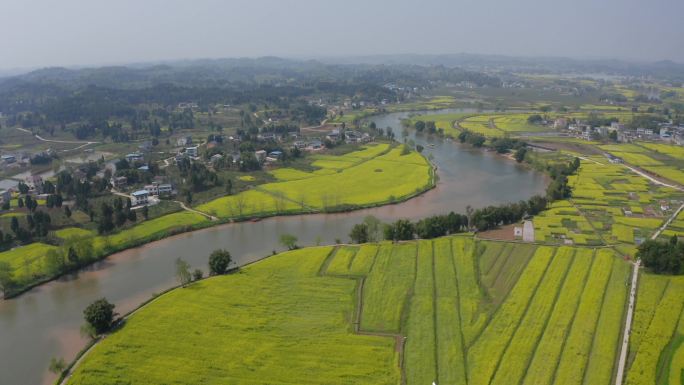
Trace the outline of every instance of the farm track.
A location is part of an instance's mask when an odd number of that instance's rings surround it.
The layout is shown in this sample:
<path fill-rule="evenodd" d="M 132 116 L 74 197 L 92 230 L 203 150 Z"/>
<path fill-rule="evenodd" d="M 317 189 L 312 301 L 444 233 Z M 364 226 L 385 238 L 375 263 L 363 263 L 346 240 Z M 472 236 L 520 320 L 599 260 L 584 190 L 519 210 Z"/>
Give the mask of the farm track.
<path fill-rule="evenodd" d="M 101 142 L 91 141 L 74 141 L 58 140 L 46 139 L 37 134 L 35 134 L 31 131 L 24 128 L 14 127 L 18 130 L 22 132 L 31 134 L 35 138 L 41 141 L 46 142 L 64 144 L 77 144 L 80 145 L 72 149 L 62 150 L 62 152 L 66 152 L 73 151 L 83 148 L 89 145 L 102 143 Z"/>
<path fill-rule="evenodd" d="M 402 372 L 402 384 L 405 384 L 404 361 L 404 350 L 406 337 L 400 333 L 383 332 L 363 330 L 361 327 L 361 320 L 364 306 L 363 295 L 366 276 L 332 274 L 327 272 L 329 267 L 341 246 L 334 247 L 330 254 L 324 261 L 319 270 L 318 275 L 331 277 L 351 279 L 356 281 L 356 302 L 352 319 L 352 325 L 355 334 L 362 335 L 392 338 L 395 340 L 395 349 L 399 355 L 399 366 Z M 375 264 L 377 255 L 380 250 L 379 246 L 373 258 L 373 262 L 369 271 L 372 271 Z"/>
<path fill-rule="evenodd" d="M 623 334 L 622 343 L 616 376 L 615 385 L 622 385 L 624 380 L 624 376 L 629 346 L 629 339 L 631 332 L 632 322 L 634 314 L 634 309 L 637 292 L 637 286 L 640 263 L 638 259 L 633 266 L 633 270 L 629 298 L 629 302 Z"/>

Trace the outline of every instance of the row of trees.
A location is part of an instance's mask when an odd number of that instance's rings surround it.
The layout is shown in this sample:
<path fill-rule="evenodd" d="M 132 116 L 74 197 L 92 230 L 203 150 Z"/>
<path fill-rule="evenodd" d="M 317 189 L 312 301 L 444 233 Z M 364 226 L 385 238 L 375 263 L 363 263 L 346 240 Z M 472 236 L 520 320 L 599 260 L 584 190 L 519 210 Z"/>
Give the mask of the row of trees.
<path fill-rule="evenodd" d="M 127 221 L 136 222 L 137 218 L 136 212 L 132 210 L 131 200 L 127 198 L 124 206 L 123 200 L 119 197 L 115 198 L 112 205 L 107 202 L 101 202 L 100 211 L 98 219 L 98 234 L 106 234 L 112 232 L 115 228 L 123 226 Z"/>
<path fill-rule="evenodd" d="M 442 128 L 438 128 L 435 123 L 434 121 L 425 121 L 419 120 L 414 123 L 414 128 L 419 132 L 426 132 L 429 134 L 435 134 L 442 135 L 444 134 L 444 130 Z"/>
<path fill-rule="evenodd" d="M 413 222 L 407 219 L 401 219 L 391 223 L 381 224 L 375 217 L 367 217 L 364 222 L 353 226 L 349 235 L 352 241 L 356 243 L 374 242 L 379 240 L 380 229 L 382 229 L 382 238 L 390 241 L 410 240 L 416 238 L 428 239 L 468 231 L 485 231 L 503 225 L 514 223 L 529 215 L 535 215 L 546 208 L 548 201 L 543 196 L 533 196 L 530 200 L 496 206 L 490 206 L 475 210 L 469 207 L 466 214 L 451 212 L 446 215 L 436 215 Z"/>
<path fill-rule="evenodd" d="M 568 184 L 568 177 L 577 171 L 580 166 L 580 159 L 575 157 L 571 162 L 563 163 L 557 163 L 548 165 L 546 169 L 549 176 L 551 177 L 552 181 L 547 187 L 546 192 L 546 196 L 547 200 L 552 201 L 566 199 L 570 197 L 572 192 L 570 187 Z"/>
<path fill-rule="evenodd" d="M 486 138 L 484 135 L 470 131 L 466 129 L 459 133 L 458 137 L 459 143 L 466 143 L 478 148 L 481 147 L 485 144 Z"/>

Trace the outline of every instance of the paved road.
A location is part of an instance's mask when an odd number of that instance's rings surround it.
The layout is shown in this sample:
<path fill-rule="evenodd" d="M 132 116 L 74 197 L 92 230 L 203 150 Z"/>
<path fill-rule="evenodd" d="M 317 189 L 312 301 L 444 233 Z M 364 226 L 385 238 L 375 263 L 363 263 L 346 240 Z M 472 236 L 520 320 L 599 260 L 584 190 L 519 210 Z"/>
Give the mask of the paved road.
<path fill-rule="evenodd" d="M 660 185 L 668 187 L 682 191 L 684 191 L 684 189 L 680 186 L 669 184 L 661 181 L 632 166 L 625 164 L 625 168 L 626 167 L 635 173 L 639 174 L 639 175 L 648 179 L 654 183 Z"/>
<path fill-rule="evenodd" d="M 639 260 L 633 264 L 633 269 L 628 310 L 625 325 L 620 356 L 615 385 L 622 385 L 624 377 L 624 372 L 626 365 L 626 360 L 628 351 L 629 339 L 631 332 L 631 327 L 634 310 L 637 288 L 638 275 L 640 264 Z"/>
<path fill-rule="evenodd" d="M 653 240 L 657 239 L 657 238 L 670 224 L 673 220 L 675 220 L 681 211 L 684 210 L 684 204 L 682 204 L 668 219 L 653 235 L 651 238 Z"/>

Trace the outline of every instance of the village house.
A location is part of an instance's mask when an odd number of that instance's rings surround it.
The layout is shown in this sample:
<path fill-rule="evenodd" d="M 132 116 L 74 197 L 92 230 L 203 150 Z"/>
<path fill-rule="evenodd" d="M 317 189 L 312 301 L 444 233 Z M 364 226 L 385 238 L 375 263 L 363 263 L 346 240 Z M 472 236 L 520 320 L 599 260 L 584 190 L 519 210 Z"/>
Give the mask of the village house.
<path fill-rule="evenodd" d="M 239 152 L 236 152 L 229 155 L 230 158 L 231 156 L 233 164 L 234 163 L 238 163 L 241 159 L 241 156 Z"/>
<path fill-rule="evenodd" d="M 318 150 L 322 148 L 323 146 L 322 142 L 319 140 L 312 140 L 309 144 L 308 148 L 312 150 Z"/>
<path fill-rule="evenodd" d="M 568 127 L 568 123 L 566 119 L 564 118 L 558 118 L 557 120 L 556 118 L 553 124 L 553 128 L 558 130 L 565 129 Z"/>
<path fill-rule="evenodd" d="M 278 159 L 282 158 L 284 152 L 276 150 L 269 153 L 268 156 L 272 158 Z"/>
<path fill-rule="evenodd" d="M 118 189 L 125 188 L 127 185 L 127 177 L 123 176 L 118 176 L 120 177 L 116 177 L 112 178 L 111 183 L 114 188 Z"/>
<path fill-rule="evenodd" d="M 515 226 L 514 229 L 514 237 L 519 238 L 521 238 L 523 235 L 523 227 Z"/>
<path fill-rule="evenodd" d="M 223 155 L 221 154 L 215 154 L 210 157 L 210 162 L 215 165 L 216 164 L 220 162 L 223 158 Z"/>
<path fill-rule="evenodd" d="M 158 195 L 164 196 L 173 195 L 174 191 L 172 185 L 167 183 L 168 184 L 160 184 L 158 187 Z"/>
<path fill-rule="evenodd" d="M 135 206 L 145 205 L 148 203 L 149 195 L 150 195 L 148 191 L 146 190 L 140 190 L 133 192 L 131 195 L 132 199 L 131 200 L 132 205 Z"/>
<path fill-rule="evenodd" d="M 135 152 L 137 153 L 131 153 L 126 155 L 125 157 L 128 162 L 132 162 L 141 161 L 145 158 L 143 156 L 141 153 Z"/>
<path fill-rule="evenodd" d="M 0 204 L 5 204 L 5 203 L 10 201 L 11 199 L 11 194 L 9 190 L 0 190 Z"/>
<path fill-rule="evenodd" d="M 11 164 L 16 162 L 16 157 L 13 155 L 2 155 L 1 160 L 6 164 Z"/>
<path fill-rule="evenodd" d="M 326 135 L 326 139 L 331 141 L 334 142 L 338 140 L 340 136 L 340 134 L 339 130 L 336 129 Z"/>
<path fill-rule="evenodd" d="M 198 157 L 198 146 L 193 146 L 195 147 L 187 147 L 185 152 L 187 156 L 194 158 Z"/>
<path fill-rule="evenodd" d="M 159 184 L 153 183 L 152 184 L 146 185 L 144 186 L 144 190 L 145 190 L 150 194 L 148 195 L 157 196 L 159 195 Z"/>
<path fill-rule="evenodd" d="M 266 158 L 267 156 L 267 152 L 264 150 L 259 150 L 255 152 L 255 156 L 256 158 L 259 162 L 263 162 Z"/>
<path fill-rule="evenodd" d="M 184 147 L 189 146 L 193 144 L 192 137 L 190 136 L 185 136 L 178 138 L 176 141 L 176 145 L 180 147 Z"/>
<path fill-rule="evenodd" d="M 262 141 L 275 141 L 276 139 L 276 135 L 273 133 L 263 133 L 265 134 L 260 134 L 258 135 L 258 139 Z"/>
<path fill-rule="evenodd" d="M 25 182 L 26 184 L 29 188 L 29 192 L 32 194 L 41 194 L 43 191 L 43 181 L 42 177 L 36 175 L 32 175 L 25 178 Z"/>

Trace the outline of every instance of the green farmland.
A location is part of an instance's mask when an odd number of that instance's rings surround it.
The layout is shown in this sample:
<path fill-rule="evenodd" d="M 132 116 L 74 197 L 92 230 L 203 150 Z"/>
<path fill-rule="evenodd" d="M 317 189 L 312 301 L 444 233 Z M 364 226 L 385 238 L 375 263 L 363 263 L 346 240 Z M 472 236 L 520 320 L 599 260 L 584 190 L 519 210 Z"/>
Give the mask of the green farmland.
<path fill-rule="evenodd" d="M 316 169 L 308 171 L 291 168 L 274 169 L 271 174 L 279 181 L 260 185 L 237 194 L 223 197 L 197 207 L 197 210 L 228 220 L 296 213 L 343 210 L 394 203 L 421 193 L 435 185 L 434 172 L 428 161 L 416 151 L 404 153 L 402 146 L 392 148 L 389 144 L 376 144 L 342 155 L 316 155 L 312 165 Z M 76 227 L 65 227 L 54 232 L 54 238 L 62 244 L 58 247 L 37 243 L 0 253 L 0 262 L 4 261 L 9 263 L 19 288 L 26 287 L 56 275 L 59 268 L 65 264 L 68 248 L 73 246 L 79 251 L 78 255 L 93 261 L 111 253 L 152 241 L 180 232 L 209 226 L 213 223 L 205 216 L 191 211 L 182 211 L 139 222 L 114 234 L 98 236 L 95 231 Z"/>
<path fill-rule="evenodd" d="M 223 218 L 236 218 L 254 216 L 263 216 L 297 212 L 326 211 L 372 206 L 401 201 L 428 189 L 434 185 L 433 171 L 427 160 L 417 152 L 403 153 L 401 147 L 390 148 L 388 144 L 370 145 L 362 150 L 339 156 L 317 156 L 312 165 L 317 168 L 311 172 L 292 168 L 279 169 L 272 172 L 277 182 L 260 185 L 251 190 L 234 195 L 223 197 L 197 207 L 198 210 Z"/>
<path fill-rule="evenodd" d="M 558 247 L 474 240 L 470 237 L 458 236 L 396 244 L 388 243 L 304 249 L 277 255 L 242 269 L 239 273 L 205 280 L 162 296 L 129 318 L 125 326 L 98 344 L 76 368 L 69 384 L 162 384 L 183 383 L 189 378 L 198 383 L 298 384 L 302 383 L 351 384 L 523 384 L 611 384 L 621 335 L 631 267 L 610 248 Z M 672 370 L 680 370 L 681 341 L 662 335 L 656 344 L 641 343 L 628 373 L 630 384 L 651 384 L 637 371 L 652 364 L 640 350 L 672 352 Z M 673 332 L 678 316 L 658 317 L 660 305 L 677 300 L 681 287 L 670 285 L 670 298 L 655 292 L 641 306 L 656 317 L 637 316 L 636 323 L 667 322 Z M 651 340 L 649 325 L 638 328 Z"/>

